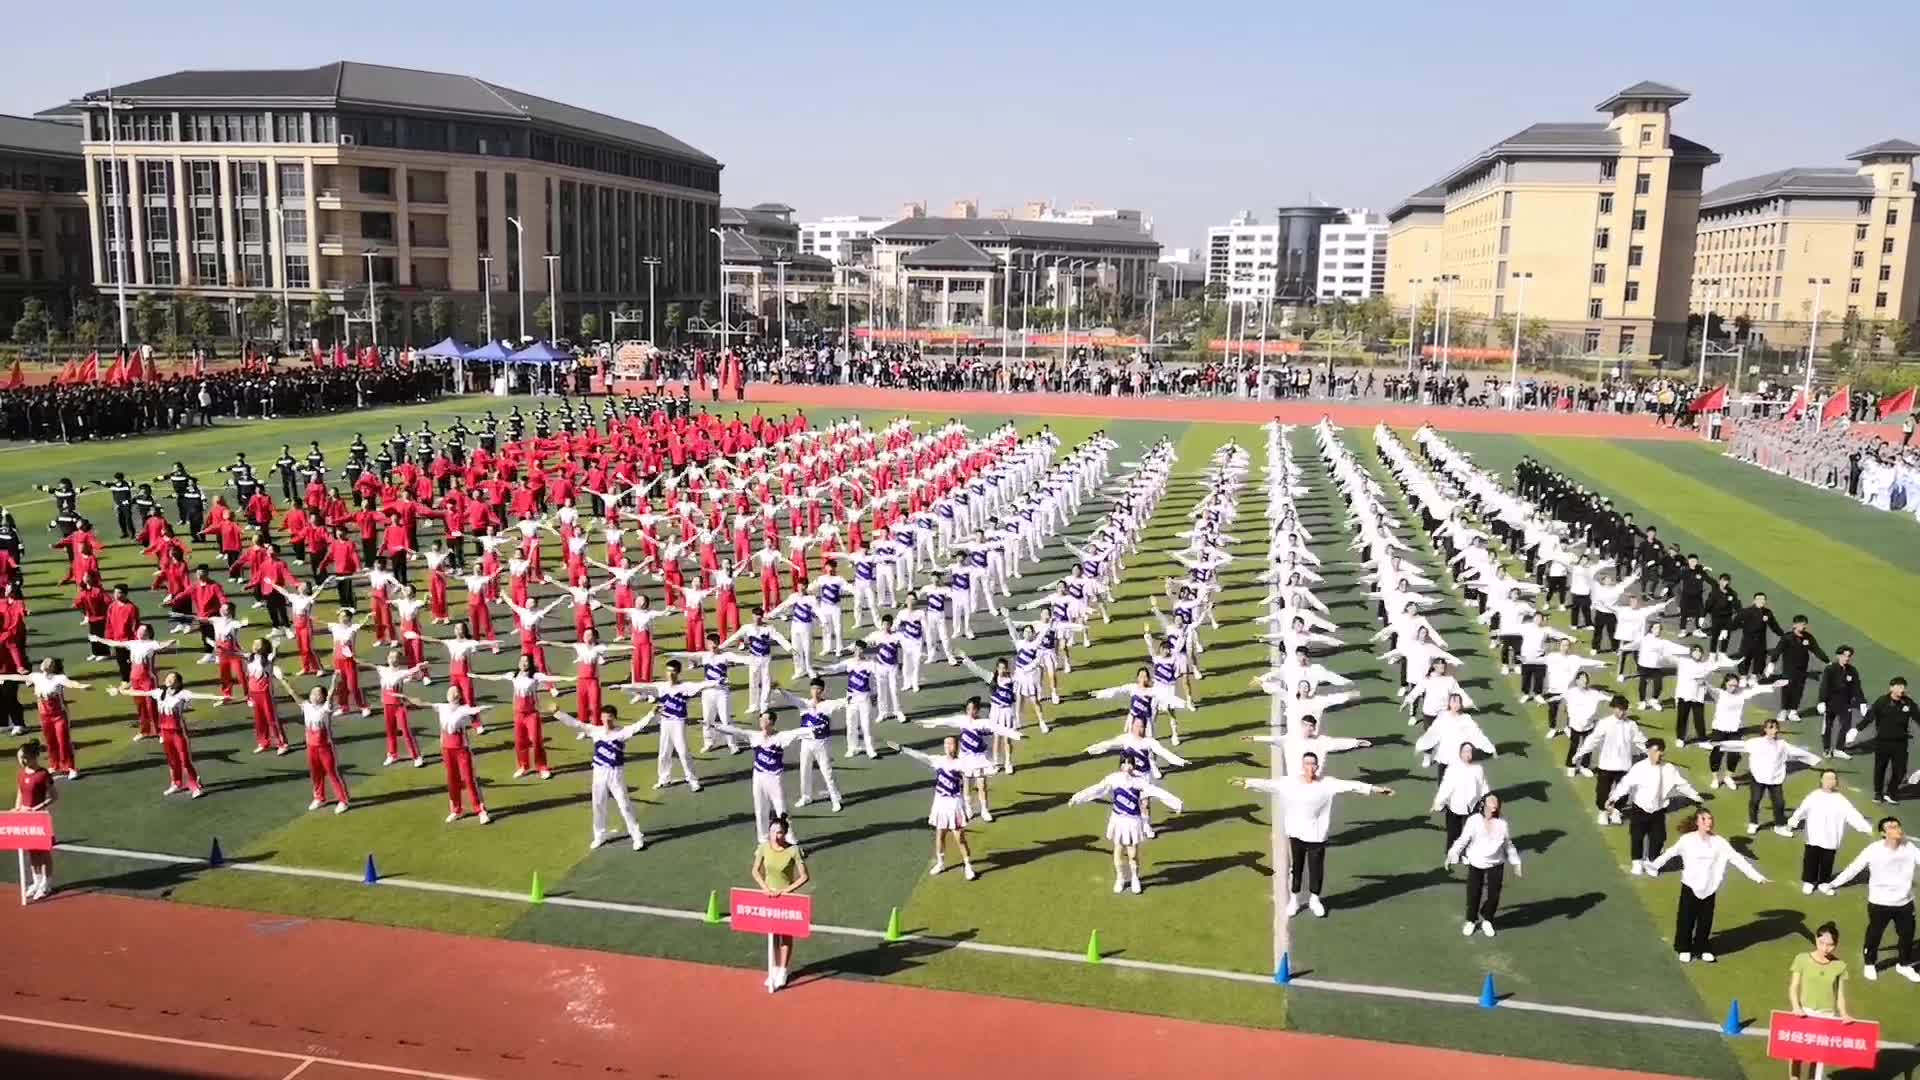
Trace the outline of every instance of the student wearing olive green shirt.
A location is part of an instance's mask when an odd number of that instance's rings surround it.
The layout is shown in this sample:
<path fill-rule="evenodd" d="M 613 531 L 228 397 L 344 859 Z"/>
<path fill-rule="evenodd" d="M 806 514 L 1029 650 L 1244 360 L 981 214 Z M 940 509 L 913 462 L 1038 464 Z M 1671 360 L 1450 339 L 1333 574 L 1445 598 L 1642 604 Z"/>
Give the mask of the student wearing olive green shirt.
<path fill-rule="evenodd" d="M 1839 934 L 1835 923 L 1828 922 L 1817 927 L 1813 951 L 1795 955 L 1790 967 L 1789 1000 L 1792 1011 L 1805 1015 L 1852 1020 L 1847 1010 L 1845 991 L 1847 964 L 1836 956 Z M 1797 1080 L 1802 1074 L 1802 1062 L 1790 1062 L 1789 1075 Z"/>
<path fill-rule="evenodd" d="M 764 842 L 756 850 L 751 870 L 753 880 L 769 897 L 794 893 L 809 883 L 810 876 L 798 846 L 789 840 L 789 819 L 782 813 L 771 818 Z M 791 936 L 772 935 L 773 946 L 766 986 L 770 993 L 785 985 L 794 942 Z"/>

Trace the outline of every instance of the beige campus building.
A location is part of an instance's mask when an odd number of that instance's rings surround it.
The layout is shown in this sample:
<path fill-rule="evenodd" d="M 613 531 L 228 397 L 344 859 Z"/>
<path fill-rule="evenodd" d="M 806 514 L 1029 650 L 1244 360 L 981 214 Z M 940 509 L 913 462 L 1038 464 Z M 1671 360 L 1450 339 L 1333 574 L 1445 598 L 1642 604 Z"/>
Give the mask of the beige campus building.
<path fill-rule="evenodd" d="M 110 293 L 123 273 L 128 288 L 167 296 L 198 295 L 213 300 L 223 319 L 262 292 L 298 303 L 324 298 L 341 318 L 361 315 L 371 276 L 387 341 L 397 325 L 413 343 L 432 341 L 425 313 L 434 296 L 453 297 L 471 327 L 489 289 L 495 337 L 542 333 L 545 327 L 517 326 L 518 296 L 525 289 L 527 318 L 557 284 L 565 333 L 576 331 L 583 313 L 598 315 L 602 334 L 612 311 L 645 308 L 651 289 L 659 304 L 714 297 L 718 286 L 719 162 L 656 128 L 523 93 L 472 77 L 343 62 L 302 70 L 182 71 L 88 95 L 64 109 L 83 114 L 95 283 Z"/>
<path fill-rule="evenodd" d="M 1691 281 L 1696 312 L 1714 311 L 1729 333 L 1735 320 L 1745 317 L 1751 333 L 1779 345 L 1804 346 L 1811 331 L 1817 299 L 1822 342 L 1837 339 L 1849 311 L 1870 322 L 1896 320 L 1912 324 L 1920 315 L 1920 245 L 1914 244 L 1914 163 L 1920 144 L 1892 138 L 1847 155 L 1853 167 L 1794 167 L 1735 181 L 1708 192 L 1702 201 Z"/>
<path fill-rule="evenodd" d="M 1686 92 L 1655 82 L 1638 82 L 1598 104 L 1605 121 L 1535 123 L 1483 151 L 1389 213 L 1388 295 L 1402 308 L 1431 294 L 1450 295 L 1455 327 L 1508 314 L 1544 319 L 1563 345 L 1588 353 L 1673 353 L 1683 346 L 1703 170 L 1719 159 L 1712 150 L 1672 132 L 1672 109 L 1689 98 Z"/>
<path fill-rule="evenodd" d="M 77 125 L 0 114 L 0 334 L 11 329 L 28 297 L 40 300 L 58 317 L 64 318 L 74 300 L 91 289 L 80 131 Z"/>

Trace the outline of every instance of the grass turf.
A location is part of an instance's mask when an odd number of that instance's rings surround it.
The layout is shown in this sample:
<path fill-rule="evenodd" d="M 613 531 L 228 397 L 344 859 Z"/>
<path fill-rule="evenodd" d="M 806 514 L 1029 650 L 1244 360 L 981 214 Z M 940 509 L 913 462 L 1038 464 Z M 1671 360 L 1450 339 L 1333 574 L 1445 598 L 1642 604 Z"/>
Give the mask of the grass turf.
<path fill-rule="evenodd" d="M 1127 680 L 1140 659 L 1139 624 L 1196 494 L 1183 485 L 1168 496 L 1092 650 L 1080 650 L 1054 734 L 1022 742 L 1017 772 L 994 783 L 999 819 L 975 832 L 982 879 L 925 878 L 927 773 L 897 758 L 834 764 L 849 804 L 838 817 L 802 809 L 797 822 L 817 877 L 821 920 L 879 929 L 897 906 L 907 929 L 1078 953 L 1094 928 L 1109 954 L 1267 974 L 1272 956 L 1269 808 L 1225 781 L 1268 772 L 1266 750 L 1238 740 L 1265 727 L 1269 703 L 1245 681 L 1267 664 L 1251 618 L 1260 612 L 1260 588 L 1230 582 L 1208 653 L 1201 711 L 1182 725 L 1191 766 L 1166 779 L 1189 809 L 1144 850 L 1145 895 L 1112 897 L 1100 807 L 1065 808 L 1063 797 L 1109 768 L 1080 751 L 1117 729 L 1117 710 L 1078 695 Z M 199 855 L 217 835 L 230 856 L 355 872 L 370 852 L 387 874 L 521 891 L 538 870 L 549 893 L 700 909 L 709 891 L 744 881 L 751 840 L 743 758 L 707 757 L 699 763 L 708 791 L 649 793 L 648 736 L 630 773 L 650 850 L 637 856 L 618 843 L 588 854 L 584 753 L 559 730 L 548 734 L 557 777 L 549 783 L 507 782 L 505 726 L 483 738 L 479 764 L 497 824 L 442 826 L 440 769 L 382 768 L 378 721 L 345 721 L 342 758 L 357 804 L 350 815 L 306 814 L 301 756 L 254 757 L 243 709 L 201 714 L 195 745 L 214 798 L 161 802 L 157 747 L 125 743 L 124 713 L 101 695 L 78 696 L 83 778 L 59 807 L 63 840 Z M 1329 978 L 1472 994 L 1485 971 L 1528 999 L 1706 1018 L 1720 1007 L 1673 966 L 1656 934 L 1665 909 L 1634 904 L 1580 793 L 1563 787 L 1538 735 L 1481 655 L 1466 675 L 1503 750 L 1489 774 L 1524 816 L 1530 875 L 1508 886 L 1514 926 L 1492 943 L 1457 936 L 1458 885 L 1436 876 L 1441 835 L 1424 813 L 1432 786 L 1404 779 L 1412 753 L 1379 664 L 1361 653 L 1373 619 L 1350 567 L 1336 567 L 1325 593 L 1348 644 L 1329 665 L 1362 678 L 1365 701 L 1332 713 L 1330 731 L 1374 738 L 1379 745 L 1335 760 L 1341 774 L 1402 784 L 1394 800 L 1346 800 L 1330 865 L 1332 919 L 1294 923 L 1294 969 Z M 1472 1010 L 956 951 L 930 944 L 886 947 L 821 935 L 802 948 L 805 965 L 915 984 L 1705 1076 L 1733 1071 L 1719 1041 L 1540 1016 L 1481 1015 Z M 757 941 L 699 924 L 253 874 L 199 874 L 86 856 L 62 856 L 62 880 L 267 911 L 345 917 L 748 966 L 761 962 Z M 29 536 L 43 536 L 49 509 L 27 487 L 57 476 L 155 475 L 178 457 L 204 474 L 244 448 L 256 459 L 312 438 L 340 457 L 353 433 L 480 411 L 466 403 L 258 425 L 91 447 L 19 449 L 0 455 L 0 496 L 13 501 Z M 35 616 L 32 654 L 81 655 L 56 560 L 38 549 L 28 570 Z M 1242 426 L 1110 423 L 1126 459 L 1163 431 L 1179 443 L 1183 479 L 1230 437 L 1259 454 L 1259 432 Z M 1321 557 L 1346 558 L 1337 502 L 1317 467 L 1305 506 Z M 914 715 L 948 713 L 971 691 L 964 671 L 932 665 Z M 1257 472 L 1241 516 L 1242 569 L 1258 559 L 1261 514 Z M 1015 592 L 1024 601 L 1066 565 L 1057 541 Z M 106 576 L 145 583 L 146 563 L 111 547 Z M 986 663 L 1006 650 L 984 619 L 969 651 Z M 204 687 L 214 673 L 187 654 L 170 662 Z M 1097 426 L 1090 420 L 1053 422 L 1069 446 Z M 878 734 L 926 746 L 931 734 L 887 723 Z M 103 495 L 82 503 L 111 532 Z M 1067 535 L 1082 534 L 1100 507 L 1089 506 Z M 75 664 L 76 678 L 112 670 Z M 1439 624 L 1473 630 L 1451 612 Z M 999 418 L 966 417 L 978 429 Z"/>

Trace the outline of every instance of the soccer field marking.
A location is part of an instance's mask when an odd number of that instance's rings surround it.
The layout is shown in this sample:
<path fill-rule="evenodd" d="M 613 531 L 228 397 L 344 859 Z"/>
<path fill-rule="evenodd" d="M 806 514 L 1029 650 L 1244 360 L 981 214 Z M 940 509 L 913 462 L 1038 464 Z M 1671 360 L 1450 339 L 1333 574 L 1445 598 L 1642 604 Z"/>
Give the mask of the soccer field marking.
<path fill-rule="evenodd" d="M 204 859 L 173 854 L 61 843 L 57 849 L 75 853 L 213 870 L 232 870 L 363 885 L 361 874 L 255 862 L 230 861 L 214 868 Z M 1719 1022 L 1593 1009 L 1557 1003 L 1505 1000 L 1498 1007 L 1502 1009 L 1630 1025 L 1722 1035 Z M 1480 1009 L 1479 996 L 1315 978 L 1294 978 L 1287 987 Z M 900 936 L 898 944 L 920 943 L 950 949 L 1085 966 L 1084 954 L 1040 948 L 947 938 L 932 934 L 910 933 Z M 1101 959 L 1102 966 L 1242 983 L 1273 985 L 1271 975 L 1111 956 Z M 550 906 L 650 916 L 705 923 L 705 912 L 547 894 L 540 903 Z M 382 878 L 372 887 L 415 890 L 524 905 L 530 903 L 525 893 L 399 877 Z M 884 930 L 816 923 L 811 928 L 821 934 L 884 942 Z M 445 1075 L 324 1058 L 328 1062 L 412 1076 L 439 1077 Z M 1751 1024 L 1742 1034 L 1765 1038 L 1766 1028 Z M 1882 1048 L 1910 1050 L 1914 1044 L 1883 1041 Z M 258 1050 L 295 1061 L 304 1055 Z M 162 1036 L 128 1036 L 166 1041 Z M 0 1014 L 0 1020 L 19 1019 Z M 449 1076 L 446 1080 L 472 1080 Z"/>
<path fill-rule="evenodd" d="M 157 1035 L 129 1030 L 103 1027 L 0 1013 L 0 1024 L 8 1023 L 80 1034 L 201 1050 L 206 1050 L 278 1059 L 296 1063 L 282 1080 L 291 1080 L 314 1064 L 319 1063 L 395 1076 L 418 1078 L 422 1080 L 483 1080 L 477 1077 L 388 1065 L 330 1056 L 291 1052 L 241 1045 Z"/>

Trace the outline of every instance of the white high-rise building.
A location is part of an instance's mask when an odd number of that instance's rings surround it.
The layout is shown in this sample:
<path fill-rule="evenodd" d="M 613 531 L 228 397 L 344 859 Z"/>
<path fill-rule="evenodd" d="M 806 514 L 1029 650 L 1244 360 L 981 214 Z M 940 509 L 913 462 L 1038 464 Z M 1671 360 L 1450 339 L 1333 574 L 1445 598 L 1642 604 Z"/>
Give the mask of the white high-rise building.
<path fill-rule="evenodd" d="M 1209 227 L 1206 260 L 1206 283 L 1210 292 L 1217 288 L 1227 300 L 1255 301 L 1273 297 L 1277 282 L 1278 225 L 1262 225 L 1250 211 L 1244 211 L 1226 225 Z"/>
<path fill-rule="evenodd" d="M 868 238 L 877 230 L 891 223 L 888 219 L 872 216 L 847 215 L 827 217 L 816 221 L 800 223 L 800 252 L 825 257 L 836 265 L 843 264 L 847 255 L 846 241 Z"/>
<path fill-rule="evenodd" d="M 1346 222 L 1321 225 L 1319 240 L 1316 295 L 1322 302 L 1333 300 L 1355 301 L 1386 293 L 1388 235 L 1389 227 L 1384 216 L 1358 209 L 1346 211 Z"/>

